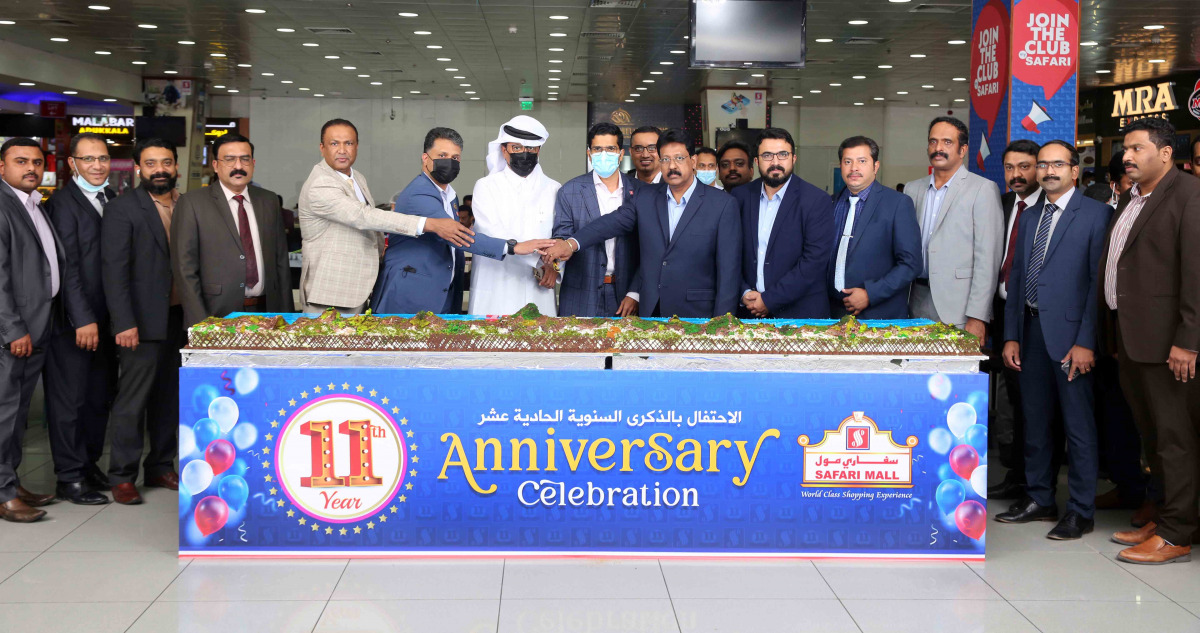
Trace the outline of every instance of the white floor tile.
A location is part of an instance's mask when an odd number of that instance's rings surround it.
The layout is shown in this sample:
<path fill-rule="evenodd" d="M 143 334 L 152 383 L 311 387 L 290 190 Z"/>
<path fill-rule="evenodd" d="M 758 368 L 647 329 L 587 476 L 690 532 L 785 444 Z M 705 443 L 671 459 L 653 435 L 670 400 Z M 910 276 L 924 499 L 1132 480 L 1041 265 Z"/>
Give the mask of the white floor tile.
<path fill-rule="evenodd" d="M 5 552 L 0 554 L 0 583 L 15 573 L 28 563 L 37 557 L 40 554 L 36 552 Z"/>
<path fill-rule="evenodd" d="M 0 585 L 0 603 L 38 602 L 71 602 L 154 601 L 188 563 L 173 554 L 133 552 L 109 553 L 96 552 L 44 553 Z"/>
<path fill-rule="evenodd" d="M 518 600 L 505 598 L 501 603 L 498 633 L 559 633 L 576 632 L 599 633 L 680 633 L 670 601 L 665 599 L 618 600 L 585 599 L 558 599 Z"/>
<path fill-rule="evenodd" d="M 1117 562 L 1119 565 L 1172 600 L 1178 602 L 1200 602 L 1200 556 L 1194 545 L 1192 560 L 1187 563 L 1176 563 L 1161 565 L 1135 565 Z"/>
<path fill-rule="evenodd" d="M 951 631 L 955 633 L 1038 633 L 1036 628 L 1007 602 L 987 600 L 847 600 L 842 602 L 863 633 L 928 633 L 938 631 Z"/>
<path fill-rule="evenodd" d="M 313 633 L 354 633 L 368 631 L 374 632 L 413 633 L 496 633 L 500 604 L 499 600 L 436 600 L 408 600 L 342 601 L 332 602 L 327 605 Z"/>
<path fill-rule="evenodd" d="M 100 511 L 100 506 L 74 506 L 60 503 L 41 508 L 47 511 L 47 516 L 40 521 L 26 524 L 3 522 L 0 526 L 0 552 L 42 552 L 51 547 Z M 91 508 L 81 510 L 77 508 Z"/>
<path fill-rule="evenodd" d="M 128 633 L 251 633 L 312 631 L 325 605 L 325 601 L 259 601 L 237 602 L 160 602 L 155 603 L 129 628 Z"/>
<path fill-rule="evenodd" d="M 476 599 L 500 599 L 504 560 L 463 561 L 455 560 L 417 560 L 411 561 L 351 560 L 334 592 L 332 600 Z"/>
<path fill-rule="evenodd" d="M 1200 602 L 1188 602 L 1186 603 L 1180 603 L 1183 607 L 1200 618 Z"/>
<path fill-rule="evenodd" d="M 329 599 L 348 561 L 344 560 L 278 561 L 228 560 L 194 560 L 190 566 L 169 586 L 160 599 L 161 601 L 188 602 L 278 600 L 323 601 Z"/>
<path fill-rule="evenodd" d="M 749 599 L 834 599 L 835 595 L 810 561 L 683 561 L 663 560 L 661 564 L 672 600 L 689 599 L 743 598 Z"/>
<path fill-rule="evenodd" d="M 989 556 L 997 553 L 1029 551 L 1062 552 L 1090 552 L 1095 551 L 1084 539 L 1065 541 L 1050 540 L 1045 536 L 1057 524 L 1050 522 L 1034 522 L 1022 524 L 1006 524 L 991 520 L 986 527 L 987 548 Z"/>
<path fill-rule="evenodd" d="M 894 599 L 1001 600 L 1000 596 L 968 568 L 961 563 L 886 561 L 881 562 L 851 561 L 815 561 L 816 567 L 838 597 L 844 600 L 861 599 Z"/>
<path fill-rule="evenodd" d="M 178 552 L 179 518 L 174 505 L 167 507 L 162 503 L 163 495 L 155 494 L 150 496 L 148 502 L 142 505 L 128 506 L 112 503 L 106 506 L 89 520 L 50 548 L 52 552 L 98 551 L 147 551 Z M 177 499 L 177 495 L 172 492 L 171 499 Z"/>
<path fill-rule="evenodd" d="M 1140 603 L 1088 601 L 1013 601 L 1013 606 L 1026 616 L 1044 633 L 1077 633 L 1084 631 L 1097 633 L 1112 632 L 1146 631 L 1156 633 L 1195 633 L 1200 630 L 1200 619 L 1180 606 L 1170 602 Z"/>
<path fill-rule="evenodd" d="M 668 599 L 666 586 L 657 560 L 572 560 L 564 561 L 508 560 L 505 569 L 502 599 L 506 601 L 514 599 Z"/>
<path fill-rule="evenodd" d="M 968 563 L 987 583 L 1008 600 L 1085 600 L 1108 601 L 1167 601 L 1164 596 L 1119 567 L 1102 553 L 1088 553 L 1012 552 L 983 563 Z"/>
<path fill-rule="evenodd" d="M 682 633 L 751 633 L 782 632 L 859 633 L 859 628 L 838 600 L 677 600 L 673 601 Z"/>
<path fill-rule="evenodd" d="M 57 603 L 51 606 L 43 603 L 30 603 L 3 605 L 3 622 L 0 627 L 4 631 L 26 631 L 40 633 L 120 633 L 126 631 L 151 603 L 148 602 L 92 602 L 88 603 Z M 158 629 L 164 631 L 175 629 Z"/>

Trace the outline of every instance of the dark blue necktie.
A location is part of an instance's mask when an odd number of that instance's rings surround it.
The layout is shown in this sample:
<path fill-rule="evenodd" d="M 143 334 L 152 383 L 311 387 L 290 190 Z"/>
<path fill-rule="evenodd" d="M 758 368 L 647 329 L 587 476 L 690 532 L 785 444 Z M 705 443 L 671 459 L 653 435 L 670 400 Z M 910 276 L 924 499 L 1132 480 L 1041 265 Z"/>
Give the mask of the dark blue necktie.
<path fill-rule="evenodd" d="M 1026 300 L 1029 305 L 1038 306 L 1038 297 L 1037 284 L 1044 262 L 1054 213 L 1057 209 L 1056 205 L 1047 203 L 1044 207 L 1039 222 L 1031 255 L 1031 259 L 1026 284 Z"/>

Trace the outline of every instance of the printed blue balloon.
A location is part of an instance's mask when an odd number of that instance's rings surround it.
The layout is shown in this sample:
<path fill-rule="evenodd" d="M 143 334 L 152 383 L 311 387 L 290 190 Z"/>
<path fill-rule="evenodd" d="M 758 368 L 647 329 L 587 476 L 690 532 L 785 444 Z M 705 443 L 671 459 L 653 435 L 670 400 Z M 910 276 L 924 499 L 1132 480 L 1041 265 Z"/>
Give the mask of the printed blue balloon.
<path fill-rule="evenodd" d="M 942 463 L 938 468 L 937 472 L 939 479 L 943 481 L 950 480 L 954 480 L 958 481 L 959 479 L 950 466 L 948 462 L 946 463 Z"/>
<path fill-rule="evenodd" d="M 966 401 L 969 404 L 977 411 L 988 411 L 988 397 L 985 391 L 973 391 L 967 396 Z"/>
<path fill-rule="evenodd" d="M 240 476 L 224 476 L 221 481 L 218 488 L 218 494 L 232 509 L 241 509 L 245 504 L 248 498 L 248 485 L 244 478 Z"/>
<path fill-rule="evenodd" d="M 966 442 L 982 456 L 986 454 L 988 446 L 987 427 L 980 424 L 974 424 L 968 428 L 965 437 Z"/>
<path fill-rule="evenodd" d="M 242 477 L 245 475 L 248 470 L 248 466 L 244 459 L 239 458 L 234 461 L 232 466 L 226 471 L 227 474 Z"/>
<path fill-rule="evenodd" d="M 192 405 L 195 410 L 203 414 L 207 415 L 209 405 L 220 395 L 218 390 L 214 386 L 205 384 L 195 388 L 192 395 Z"/>
<path fill-rule="evenodd" d="M 241 422 L 234 427 L 231 435 L 233 442 L 238 449 L 244 450 L 252 446 L 257 439 L 257 431 L 253 424 L 246 422 Z"/>
<path fill-rule="evenodd" d="M 938 454 L 945 454 L 952 448 L 954 441 L 952 434 L 946 429 L 942 428 L 936 428 L 929 432 L 928 440 L 930 448 Z"/>
<path fill-rule="evenodd" d="M 963 485 L 957 480 L 948 480 L 940 483 L 935 494 L 935 498 L 941 513 L 946 514 L 953 513 L 956 509 L 964 500 L 966 495 L 966 491 Z"/>
<path fill-rule="evenodd" d="M 185 486 L 180 486 L 178 492 L 179 498 L 178 509 L 180 518 L 184 517 L 191 513 L 192 495 L 187 490 Z"/>
<path fill-rule="evenodd" d="M 210 418 L 204 418 L 196 422 L 193 428 L 194 440 L 196 448 L 202 452 L 206 449 L 209 444 L 220 437 L 221 431 L 219 424 L 214 420 Z"/>

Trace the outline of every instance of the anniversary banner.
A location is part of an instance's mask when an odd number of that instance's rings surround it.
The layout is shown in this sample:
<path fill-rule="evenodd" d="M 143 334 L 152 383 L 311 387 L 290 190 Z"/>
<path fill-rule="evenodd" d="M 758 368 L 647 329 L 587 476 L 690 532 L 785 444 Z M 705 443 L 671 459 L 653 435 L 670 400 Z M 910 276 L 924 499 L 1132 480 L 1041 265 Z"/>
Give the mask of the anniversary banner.
<path fill-rule="evenodd" d="M 308 556 L 594 554 L 621 555 L 781 555 L 980 558 L 984 554 L 986 519 L 987 378 L 981 374 L 911 374 L 356 368 L 239 368 L 187 367 L 181 370 L 179 535 L 181 555 L 289 555 Z"/>

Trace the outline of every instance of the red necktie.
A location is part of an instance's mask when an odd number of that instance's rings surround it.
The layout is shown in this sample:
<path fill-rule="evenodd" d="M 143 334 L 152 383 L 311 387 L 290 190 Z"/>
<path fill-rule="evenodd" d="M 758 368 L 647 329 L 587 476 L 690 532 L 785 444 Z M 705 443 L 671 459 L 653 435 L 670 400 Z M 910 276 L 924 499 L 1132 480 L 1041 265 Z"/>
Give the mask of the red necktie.
<path fill-rule="evenodd" d="M 1008 245 L 1007 253 L 1000 272 L 1000 279 L 1001 283 L 1007 283 L 1011 270 L 1017 239 L 1019 224 L 1021 213 L 1028 207 L 1024 201 L 1018 201 L 1016 215 L 1013 222 L 1013 226 Z"/>
<path fill-rule="evenodd" d="M 247 291 L 257 285 L 259 280 L 257 268 L 257 259 L 248 217 L 244 204 L 244 196 L 240 194 L 232 197 L 238 202 L 238 227 L 243 251 L 245 255 L 245 275 Z"/>

